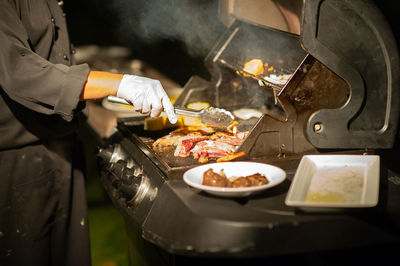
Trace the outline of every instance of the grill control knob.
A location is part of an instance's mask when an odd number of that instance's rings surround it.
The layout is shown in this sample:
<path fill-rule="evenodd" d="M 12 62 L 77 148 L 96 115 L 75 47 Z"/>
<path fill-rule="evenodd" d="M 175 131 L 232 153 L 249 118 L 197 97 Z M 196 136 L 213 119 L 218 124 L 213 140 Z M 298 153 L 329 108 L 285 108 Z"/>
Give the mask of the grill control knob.
<path fill-rule="evenodd" d="M 115 144 L 115 145 L 99 149 L 97 155 L 100 160 L 103 169 L 107 173 L 106 177 L 111 184 L 111 185 L 115 190 L 113 197 L 117 197 L 120 201 L 132 206 L 136 206 L 142 202 L 144 198 L 148 197 L 150 200 L 154 200 L 157 194 L 157 188 L 152 188 L 149 178 L 144 175 L 143 166 L 141 166 L 134 161 L 119 144 Z"/>
<path fill-rule="evenodd" d="M 132 176 L 131 175 L 129 179 L 130 183 L 131 184 L 127 184 L 124 182 L 119 183 L 118 188 L 121 197 L 126 198 L 128 202 L 129 201 L 135 197 L 139 189 L 140 185 L 142 181 L 142 176 L 136 177 Z"/>
<path fill-rule="evenodd" d="M 156 198 L 158 191 L 157 187 L 152 187 L 150 180 L 147 176 L 141 174 L 137 180 L 138 181 L 140 180 L 139 187 L 138 185 L 137 191 L 133 198 L 129 201 L 127 203 L 132 206 L 136 206 L 140 204 L 146 197 L 151 201 L 152 201 Z"/>
<path fill-rule="evenodd" d="M 110 173 L 109 178 L 112 184 L 115 188 L 118 188 L 118 185 L 121 181 L 123 175 L 125 175 L 126 169 L 126 162 L 121 160 L 116 163 L 110 163 L 106 168 L 106 170 Z"/>
<path fill-rule="evenodd" d="M 123 160 L 119 160 L 118 162 L 110 164 L 109 171 L 111 174 L 111 180 L 112 184 L 117 190 L 119 194 L 120 198 L 124 198 L 128 201 L 130 201 L 137 196 L 137 194 L 142 183 L 143 176 L 140 174 L 135 176 L 135 169 L 128 168 L 128 163 Z"/>
<path fill-rule="evenodd" d="M 123 149 L 120 144 L 115 144 L 109 146 L 105 148 L 99 148 L 97 154 L 98 157 L 105 163 L 116 163 L 120 160 L 127 160 L 128 157 L 126 153 Z"/>
<path fill-rule="evenodd" d="M 131 169 L 127 168 L 124 175 L 122 177 L 122 183 L 127 186 L 132 185 L 133 182 L 135 177 L 134 178 L 133 171 Z"/>
<path fill-rule="evenodd" d="M 113 151 L 112 151 L 111 147 L 107 148 L 99 148 L 97 154 L 98 158 L 99 158 L 102 164 L 109 163 L 111 159 Z"/>

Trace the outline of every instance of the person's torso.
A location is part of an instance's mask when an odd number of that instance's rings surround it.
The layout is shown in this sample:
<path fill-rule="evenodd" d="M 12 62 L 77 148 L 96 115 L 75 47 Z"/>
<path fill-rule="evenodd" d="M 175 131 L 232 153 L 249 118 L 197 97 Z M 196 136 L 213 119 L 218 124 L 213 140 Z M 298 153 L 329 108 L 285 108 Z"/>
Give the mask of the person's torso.
<path fill-rule="evenodd" d="M 32 51 L 49 61 L 56 64 L 72 65 L 73 61 L 72 53 L 73 53 L 69 39 L 65 18 L 65 14 L 62 9 L 62 1 L 52 0 L 1 0 L 4 1 L 10 1 L 13 3 L 11 12 L 16 12 L 25 29 L 29 44 Z M 12 101 L 0 87 L 0 150 L 22 146 L 47 138 L 58 137 L 69 133 L 75 131 L 78 126 L 78 122 L 76 118 L 71 122 L 67 122 L 57 115 L 46 115 L 38 113 L 27 108 Z M 18 117 L 17 113 L 29 118 L 22 123 Z"/>

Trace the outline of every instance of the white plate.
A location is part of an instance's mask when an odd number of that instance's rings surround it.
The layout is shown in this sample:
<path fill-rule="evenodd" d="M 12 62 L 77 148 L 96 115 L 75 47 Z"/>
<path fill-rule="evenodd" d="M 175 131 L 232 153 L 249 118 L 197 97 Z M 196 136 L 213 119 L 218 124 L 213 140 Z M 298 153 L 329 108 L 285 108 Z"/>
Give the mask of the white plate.
<path fill-rule="evenodd" d="M 321 208 L 327 209 L 332 208 L 353 208 L 372 207 L 378 204 L 379 186 L 379 173 L 380 163 L 379 156 L 375 155 L 305 155 L 302 159 L 297 169 L 285 200 L 286 205 L 299 207 L 304 209 Z"/>
<path fill-rule="evenodd" d="M 184 173 L 183 178 L 188 185 L 214 195 L 225 197 L 245 197 L 262 191 L 277 185 L 284 181 L 286 177 L 286 172 L 275 166 L 261 163 L 249 162 L 225 162 L 221 163 L 215 163 L 202 165 L 189 170 Z M 211 168 L 218 173 L 222 168 L 228 178 L 235 177 L 244 176 L 259 173 L 267 177 L 269 183 L 265 185 L 240 188 L 235 188 L 215 187 L 202 185 L 203 177 L 204 172 Z"/>

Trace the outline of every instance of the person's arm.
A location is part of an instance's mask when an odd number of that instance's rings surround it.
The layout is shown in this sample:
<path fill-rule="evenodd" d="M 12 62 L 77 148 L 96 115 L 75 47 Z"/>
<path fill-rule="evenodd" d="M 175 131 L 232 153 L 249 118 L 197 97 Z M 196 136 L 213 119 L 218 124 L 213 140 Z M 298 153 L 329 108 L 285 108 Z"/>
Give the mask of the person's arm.
<path fill-rule="evenodd" d="M 158 117 L 164 109 L 171 123 L 176 123 L 177 120 L 172 103 L 164 90 L 160 82 L 157 80 L 139 76 L 124 74 L 126 75 L 100 71 L 91 71 L 83 88 L 80 99 L 83 100 L 102 98 L 112 95 L 120 97 L 125 99 L 134 105 L 135 110 L 144 113 L 151 112 L 151 117 Z"/>
<path fill-rule="evenodd" d="M 86 82 L 81 94 L 80 99 L 85 100 L 103 98 L 111 95 L 116 96 L 121 80 L 124 75 L 122 74 L 113 73 L 100 71 L 90 71 Z"/>

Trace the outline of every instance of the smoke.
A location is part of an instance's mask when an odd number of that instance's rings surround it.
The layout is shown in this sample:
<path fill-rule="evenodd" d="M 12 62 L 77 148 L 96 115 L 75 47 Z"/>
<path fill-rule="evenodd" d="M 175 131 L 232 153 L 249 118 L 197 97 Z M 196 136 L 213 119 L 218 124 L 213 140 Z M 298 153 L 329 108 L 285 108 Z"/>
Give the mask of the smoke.
<path fill-rule="evenodd" d="M 213 45 L 224 28 L 223 24 L 218 19 L 218 1 L 212 0 L 115 0 L 108 3 L 116 14 L 119 21 L 118 27 L 119 31 L 118 37 L 125 42 L 142 42 L 148 44 L 154 44 L 163 40 L 170 40 L 182 42 L 191 56 L 198 56 L 203 55 L 210 50 Z"/>

